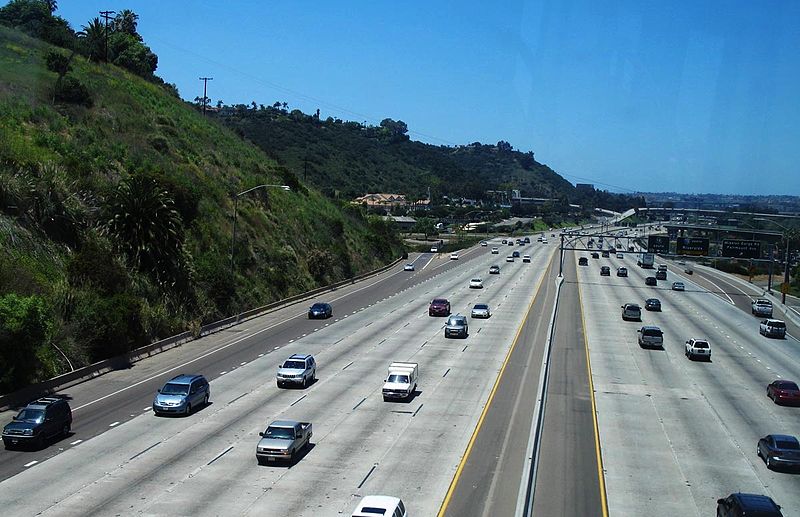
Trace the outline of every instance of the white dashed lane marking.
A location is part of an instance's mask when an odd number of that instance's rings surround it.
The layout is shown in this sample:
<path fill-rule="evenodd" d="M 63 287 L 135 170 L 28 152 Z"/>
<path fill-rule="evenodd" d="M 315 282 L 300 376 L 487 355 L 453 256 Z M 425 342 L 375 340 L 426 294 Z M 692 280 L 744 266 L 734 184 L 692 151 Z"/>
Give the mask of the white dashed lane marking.
<path fill-rule="evenodd" d="M 24 465 L 24 467 L 29 467 L 34 465 L 38 463 L 37 459 Z"/>
<path fill-rule="evenodd" d="M 74 445 L 73 446 L 78 444 L 82 442 L 83 441 L 82 439 L 78 439 L 78 440 L 71 442 L 70 445 Z"/>
<path fill-rule="evenodd" d="M 118 421 L 115 422 L 109 425 L 109 427 L 114 427 L 120 424 L 120 422 Z"/>

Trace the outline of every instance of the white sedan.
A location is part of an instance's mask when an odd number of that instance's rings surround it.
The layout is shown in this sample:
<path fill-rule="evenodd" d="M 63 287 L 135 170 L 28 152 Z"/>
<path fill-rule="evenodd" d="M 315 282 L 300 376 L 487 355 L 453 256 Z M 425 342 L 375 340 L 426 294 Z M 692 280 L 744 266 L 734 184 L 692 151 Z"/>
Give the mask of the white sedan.
<path fill-rule="evenodd" d="M 471 311 L 471 318 L 488 318 L 491 316 L 489 306 L 486 304 L 479 303 L 474 306 Z"/>
<path fill-rule="evenodd" d="M 459 257 L 458 253 L 451 253 L 450 256 L 450 260 L 458 260 L 459 258 Z"/>
<path fill-rule="evenodd" d="M 494 254 L 499 254 L 499 248 L 497 247 L 492 247 L 491 249 L 491 253 Z"/>
<path fill-rule="evenodd" d="M 483 287 L 482 279 L 478 278 L 475 278 L 471 279 L 469 284 L 469 288 L 482 289 Z"/>
<path fill-rule="evenodd" d="M 404 271 L 415 271 L 415 267 L 413 263 L 406 263 L 404 267 Z"/>
<path fill-rule="evenodd" d="M 685 290 L 685 286 L 683 282 L 673 282 L 672 285 L 672 290 L 677 291 L 683 291 Z"/>

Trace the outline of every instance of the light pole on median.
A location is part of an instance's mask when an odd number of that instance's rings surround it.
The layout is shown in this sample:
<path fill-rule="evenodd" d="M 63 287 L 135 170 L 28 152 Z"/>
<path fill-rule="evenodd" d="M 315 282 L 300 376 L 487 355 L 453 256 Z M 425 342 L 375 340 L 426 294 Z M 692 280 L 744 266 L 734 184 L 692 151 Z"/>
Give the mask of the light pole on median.
<path fill-rule="evenodd" d="M 230 267 L 231 277 L 233 280 L 235 264 L 235 251 L 236 231 L 238 204 L 239 198 L 243 195 L 258 189 L 267 188 L 277 188 L 286 191 L 291 191 L 290 187 L 286 185 L 280 185 L 262 184 L 238 193 L 234 197 L 235 201 L 234 205 L 233 222 L 231 244 L 231 252 Z"/>
<path fill-rule="evenodd" d="M 786 290 L 788 290 L 789 280 L 789 235 L 790 229 L 773 220 L 765 218 L 755 218 L 754 220 L 769 222 L 774 224 L 784 230 L 783 236 L 786 241 L 785 255 L 784 260 L 785 260 L 784 277 L 784 284 L 781 289 L 782 297 L 782 304 L 786 304 Z"/>

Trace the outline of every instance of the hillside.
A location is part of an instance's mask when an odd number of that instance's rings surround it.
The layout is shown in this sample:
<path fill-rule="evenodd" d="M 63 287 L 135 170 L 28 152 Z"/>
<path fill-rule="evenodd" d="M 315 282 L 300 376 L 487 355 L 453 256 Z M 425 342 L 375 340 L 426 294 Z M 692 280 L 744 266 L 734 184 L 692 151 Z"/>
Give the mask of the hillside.
<path fill-rule="evenodd" d="M 399 192 L 418 199 L 427 197 L 429 187 L 434 201 L 444 196 L 492 200 L 487 191 L 519 189 L 523 196 L 556 199 L 593 208 L 625 209 L 635 206 L 644 206 L 643 199 L 600 191 L 580 191 L 549 167 L 536 161 L 532 152 L 515 151 L 510 144 L 502 141 L 491 145 L 476 143 L 459 146 L 437 146 L 409 140 L 404 122 L 386 119 L 378 126 L 370 126 L 355 122 L 304 114 L 298 110 L 289 111 L 279 103 L 272 106 L 221 106 L 215 116 L 243 137 L 253 142 L 276 160 L 330 196 L 351 199 L 369 192 Z"/>
<path fill-rule="evenodd" d="M 78 54 L 68 61 L 69 52 L 0 25 L 0 339 L 0 392 L 69 370 L 65 355 L 74 368 L 126 351 L 131 348 L 228 315 L 378 267 L 401 254 L 400 242 L 383 221 L 363 215 L 359 209 L 336 204 L 317 190 L 305 187 L 289 170 L 220 124 L 206 119 L 163 86 L 110 64 L 90 62 Z M 234 194 L 261 184 L 291 185 L 293 191 L 260 188 L 239 200 L 233 275 L 230 259 Z M 71 70 L 62 78 L 56 103 L 53 92 L 59 77 L 51 63 L 69 63 Z"/>

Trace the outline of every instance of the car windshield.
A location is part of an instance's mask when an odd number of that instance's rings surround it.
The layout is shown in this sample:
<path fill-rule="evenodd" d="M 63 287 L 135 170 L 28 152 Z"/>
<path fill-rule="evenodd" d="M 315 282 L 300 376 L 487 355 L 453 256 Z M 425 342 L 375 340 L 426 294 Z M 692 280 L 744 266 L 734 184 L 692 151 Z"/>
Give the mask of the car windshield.
<path fill-rule="evenodd" d="M 408 375 L 391 374 L 388 379 L 387 382 L 394 383 L 408 383 Z"/>
<path fill-rule="evenodd" d="M 460 318 L 452 318 L 448 320 L 448 325 L 460 325 L 461 323 L 461 322 Z"/>
<path fill-rule="evenodd" d="M 478 278 L 474 278 L 470 281 L 475 282 L 479 282 L 477 283 L 481 282 L 481 279 Z"/>
<path fill-rule="evenodd" d="M 311 310 L 320 311 L 325 310 L 325 308 L 326 308 L 324 304 L 314 304 L 311 308 Z"/>
<path fill-rule="evenodd" d="M 35 409 L 25 408 L 16 416 L 16 420 L 38 423 L 42 423 L 44 416 L 44 411 L 39 409 Z"/>
<path fill-rule="evenodd" d="M 800 450 L 800 445 L 797 441 L 781 440 L 776 440 L 775 442 L 777 448 L 787 450 Z"/>
<path fill-rule="evenodd" d="M 790 382 L 785 382 L 777 385 L 777 387 L 781 389 L 798 391 L 798 386 L 796 383 Z"/>
<path fill-rule="evenodd" d="M 662 336 L 662 332 L 660 329 L 646 328 L 642 330 L 643 335 L 651 337 L 660 337 Z"/>
<path fill-rule="evenodd" d="M 785 322 L 781 321 L 771 321 L 773 322 L 769 322 L 769 325 L 776 328 L 785 328 Z"/>
<path fill-rule="evenodd" d="M 277 427 L 269 426 L 264 434 L 266 438 L 277 439 L 294 439 L 294 432 L 293 428 Z"/>
<path fill-rule="evenodd" d="M 707 342 L 700 341 L 696 341 L 694 344 L 694 347 L 697 348 L 709 348 L 709 346 Z"/>
<path fill-rule="evenodd" d="M 181 384 L 168 383 L 162 388 L 161 393 L 167 395 L 184 395 L 188 394 L 189 385 Z"/>
<path fill-rule="evenodd" d="M 289 360 L 284 363 L 283 368 L 290 369 L 304 369 L 306 364 L 302 361 L 293 360 Z"/>
<path fill-rule="evenodd" d="M 488 309 L 488 305 L 484 304 L 476 304 L 474 307 L 474 309 L 483 310 Z"/>

